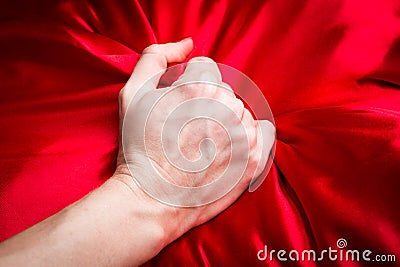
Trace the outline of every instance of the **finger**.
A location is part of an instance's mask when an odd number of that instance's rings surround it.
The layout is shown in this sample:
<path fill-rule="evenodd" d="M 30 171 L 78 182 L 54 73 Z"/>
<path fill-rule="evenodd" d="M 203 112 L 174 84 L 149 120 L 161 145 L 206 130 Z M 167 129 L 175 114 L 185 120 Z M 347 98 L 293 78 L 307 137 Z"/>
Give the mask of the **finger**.
<path fill-rule="evenodd" d="M 231 96 L 232 96 L 236 97 L 233 90 L 230 85 L 222 81 L 221 84 L 221 85 L 225 90 L 226 88 L 225 93 L 226 93 Z"/>
<path fill-rule="evenodd" d="M 223 197 L 215 202 L 204 211 L 206 212 L 202 212 L 198 219 L 199 222 L 201 223 L 209 219 L 211 213 L 213 215 L 217 214 L 232 204 L 235 200 L 239 198 L 239 197 L 249 185 L 249 179 L 241 179 L 235 188 Z M 266 140 L 265 145 L 268 154 L 271 149 L 275 139 L 275 127 L 271 122 L 263 120 L 257 121 L 259 125 L 260 137 L 262 133 L 266 133 L 262 137 L 268 137 L 274 141 Z M 249 187 L 249 192 L 253 192 L 257 187 L 253 188 L 251 191 Z M 265 165 L 265 161 L 261 164 Z M 255 183 L 259 186 L 261 184 Z"/>
<path fill-rule="evenodd" d="M 144 49 L 142 55 L 136 65 L 133 72 L 124 88 L 124 98 L 126 98 L 128 102 L 133 98 L 143 84 L 151 78 L 152 79 L 148 87 L 156 88 L 159 79 L 167 67 L 167 63 L 178 62 L 182 62 L 193 49 L 193 41 L 189 37 L 179 42 L 162 44 L 154 44 Z"/>
<path fill-rule="evenodd" d="M 257 148 L 258 152 L 255 152 L 260 155 L 260 157 L 255 173 L 254 177 L 251 182 L 249 186 L 249 191 L 254 192 L 262 183 L 266 177 L 266 173 L 264 173 L 264 169 L 265 170 L 271 166 L 266 166 L 276 137 L 276 130 L 274 125 L 270 121 L 266 120 L 258 120 L 259 128 L 258 126 L 257 144 Z"/>
<path fill-rule="evenodd" d="M 226 97 L 226 96 L 230 98 L 236 99 L 240 101 L 242 100 L 238 99 L 234 93 L 232 88 L 226 83 L 222 81 L 217 87 L 217 94 L 220 98 L 220 96 Z"/>
<path fill-rule="evenodd" d="M 188 82 L 201 81 L 214 83 L 218 84 L 222 84 L 222 79 L 221 74 L 217 65 L 213 60 L 207 57 L 197 57 L 192 59 L 188 62 L 184 72 L 177 81 L 173 82 L 173 86 L 177 86 Z"/>
<path fill-rule="evenodd" d="M 257 131 L 259 127 L 255 127 L 255 122 L 253 118 L 253 117 L 248 109 L 244 108 L 241 122 L 244 127 L 246 130 L 247 138 L 249 143 L 249 147 L 251 150 L 257 146 L 257 140 L 258 136 L 257 135 Z"/>

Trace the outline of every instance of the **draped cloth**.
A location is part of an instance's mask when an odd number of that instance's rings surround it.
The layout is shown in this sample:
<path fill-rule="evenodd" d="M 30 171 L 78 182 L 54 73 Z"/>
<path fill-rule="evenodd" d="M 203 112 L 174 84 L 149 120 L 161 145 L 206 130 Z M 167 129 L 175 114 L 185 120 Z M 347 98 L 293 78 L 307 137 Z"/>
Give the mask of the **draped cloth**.
<path fill-rule="evenodd" d="M 114 172 L 118 147 L 118 93 L 128 78 L 144 48 L 150 44 L 177 41 L 188 36 L 193 36 L 195 47 L 190 57 L 205 56 L 238 69 L 250 77 L 262 91 L 269 103 L 275 119 L 277 130 L 276 156 L 271 170 L 262 186 L 254 193 L 245 192 L 236 203 L 211 221 L 190 231 L 167 247 L 145 266 L 188 266 L 254 266 L 266 264 L 257 259 L 257 252 L 267 244 L 269 250 L 337 249 L 337 239 L 346 238 L 348 249 L 368 249 L 377 254 L 394 254 L 400 259 L 400 216 L 399 211 L 400 163 L 400 5 L 397 1 L 289 0 L 153 1 L 124 0 L 112 1 L 67 0 L 39 1 L 2 1 L 0 8 L 0 240 L 4 240 L 55 213 L 102 184 Z M 326 262 L 333 265 L 359 266 L 357 262 Z M 269 261 L 269 266 L 283 266 L 289 262 Z"/>

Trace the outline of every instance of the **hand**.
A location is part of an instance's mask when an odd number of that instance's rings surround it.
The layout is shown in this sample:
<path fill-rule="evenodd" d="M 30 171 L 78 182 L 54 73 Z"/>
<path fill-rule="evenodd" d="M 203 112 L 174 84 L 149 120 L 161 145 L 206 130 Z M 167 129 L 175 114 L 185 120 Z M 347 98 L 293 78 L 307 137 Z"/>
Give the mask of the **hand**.
<path fill-rule="evenodd" d="M 35 266 L 137 266 L 149 260 L 169 243 L 193 227 L 210 219 L 232 204 L 243 192 L 252 178 L 260 173 L 274 141 L 275 129 L 269 122 L 254 121 L 250 113 L 235 96 L 228 86 L 223 84 L 218 69 L 212 60 L 205 58 L 196 58 L 191 60 L 183 75 L 176 82 L 171 89 L 156 89 L 158 77 L 145 81 L 156 74 L 161 75 L 169 63 L 183 61 L 194 45 L 188 38 L 182 42 L 151 46 L 145 49 L 132 75 L 120 95 L 120 135 L 121 144 L 115 174 L 104 184 L 81 199 L 50 217 L 0 244 L 0 266 L 19 266 L 28 264 Z M 180 188 L 171 192 L 179 198 L 171 197 L 170 191 L 161 196 L 169 198 L 169 205 L 164 204 L 147 194 L 139 187 L 139 183 L 146 183 L 147 179 L 154 181 L 166 179 L 172 183 L 189 187 L 207 184 L 211 181 L 221 180 L 220 175 L 225 168 L 233 170 L 230 175 L 241 179 L 231 190 L 215 201 L 203 201 L 210 196 L 215 196 L 214 191 L 205 191 L 195 196 L 186 208 L 178 207 L 182 200 L 189 199 L 193 196 Z M 203 114 L 208 112 L 209 117 L 216 117 L 226 130 L 208 119 L 199 119 L 186 124 L 178 136 L 175 132 L 190 115 Z M 176 113 L 163 130 L 163 121 L 174 106 L 192 100 L 190 107 Z M 162 93 L 172 91 L 159 101 L 159 105 L 145 118 L 147 107 L 152 105 Z M 205 78 L 209 81 L 213 81 L 213 85 L 195 84 L 188 85 L 184 82 Z M 179 171 L 168 162 L 167 156 L 171 156 L 172 162 L 183 162 L 186 171 Z M 196 174 L 186 172 L 193 169 L 193 165 L 208 167 Z M 128 122 L 141 126 L 122 125 L 125 115 Z M 206 105 L 198 99 L 199 96 L 208 101 Z M 141 123 L 147 120 L 147 127 L 142 127 Z M 157 183 L 151 188 L 160 189 Z M 165 137 L 160 143 L 160 135 Z M 200 61 L 207 64 L 192 63 Z M 144 83 L 145 89 L 139 90 Z M 208 137 L 212 142 L 203 140 Z M 167 149 L 165 154 L 162 145 Z"/>
<path fill-rule="evenodd" d="M 183 61 L 194 46 L 191 39 L 186 39 L 180 42 L 158 45 L 153 45 L 145 49 L 132 75 L 120 95 L 120 131 L 121 143 L 118 160 L 118 166 L 114 177 L 124 182 L 137 195 L 142 195 L 141 200 L 145 206 L 160 207 L 160 214 L 175 214 L 171 216 L 164 216 L 166 230 L 166 242 L 170 242 L 191 228 L 212 218 L 233 203 L 245 190 L 252 178 L 260 174 L 265 165 L 275 137 L 275 129 L 271 123 L 255 121 L 250 113 L 243 105 L 242 101 L 236 98 L 231 88 L 222 82 L 221 75 L 215 62 L 208 58 L 203 57 L 190 59 L 183 75 L 169 88 L 156 89 L 160 77 L 169 63 Z M 170 184 L 192 188 L 205 185 L 220 178 L 226 170 L 232 170 L 227 178 L 231 180 L 236 177 L 241 180 L 236 184 L 225 179 L 235 187 L 228 193 L 231 188 L 228 183 L 225 194 L 215 191 L 181 189 Z M 183 126 L 182 122 L 187 122 L 195 115 L 206 114 L 213 118 L 218 118 L 219 125 L 213 120 L 201 118 L 192 121 Z M 189 83 L 205 79 L 213 84 Z M 174 109 L 186 101 L 190 101 L 189 105 L 182 105 L 180 111 Z M 143 187 L 154 199 L 143 192 Z M 161 204 L 154 198 L 171 205 Z M 165 178 L 169 183 L 161 182 Z M 171 161 L 180 168 L 174 166 Z"/>

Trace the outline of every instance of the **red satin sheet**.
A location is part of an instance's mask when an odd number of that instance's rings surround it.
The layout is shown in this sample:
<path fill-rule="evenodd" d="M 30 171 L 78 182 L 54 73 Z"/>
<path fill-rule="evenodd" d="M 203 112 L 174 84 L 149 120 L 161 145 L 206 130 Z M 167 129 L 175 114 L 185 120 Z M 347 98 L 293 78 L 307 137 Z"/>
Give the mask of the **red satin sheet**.
<path fill-rule="evenodd" d="M 193 36 L 195 47 L 190 57 L 202 55 L 239 69 L 256 82 L 269 102 L 275 117 L 277 129 L 277 150 L 274 164 L 264 184 L 254 193 L 245 193 L 236 204 L 208 223 L 194 229 L 170 245 L 146 265 L 187 266 L 219 265 L 224 266 L 284 265 L 302 263 L 280 262 L 260 262 L 256 255 L 261 248 L 291 250 L 336 248 L 336 240 L 346 238 L 349 249 L 369 249 L 375 253 L 395 254 L 399 265 L 400 257 L 400 21 L 400 5 L 398 1 L 326 1 L 320 0 L 298 1 L 292 0 L 182 1 L 81 1 L 23 1 L 1 1 L 0 13 L 0 241 L 5 239 L 42 220 L 80 198 L 104 182 L 114 172 L 117 149 L 118 111 L 117 95 L 134 67 L 143 48 L 153 43 L 176 41 L 188 36 Z M 357 262 L 326 262 L 333 265 L 360 266 Z"/>

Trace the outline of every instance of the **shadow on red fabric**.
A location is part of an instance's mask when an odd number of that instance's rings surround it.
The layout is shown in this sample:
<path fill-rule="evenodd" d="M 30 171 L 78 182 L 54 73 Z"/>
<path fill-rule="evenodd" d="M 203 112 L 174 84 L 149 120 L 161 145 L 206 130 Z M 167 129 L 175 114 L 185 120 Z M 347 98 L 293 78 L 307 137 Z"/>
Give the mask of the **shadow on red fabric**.
<path fill-rule="evenodd" d="M 262 262 L 256 254 L 266 246 L 271 250 L 338 249 L 337 239 L 346 239 L 348 249 L 369 249 L 375 254 L 393 254 L 400 260 L 400 210 L 400 4 L 396 1 L 323 1 L 319 0 L 297 1 L 281 0 L 162 1 L 91 1 L 87 0 L 23 1 L 2 1 L 0 10 L 0 241 L 5 239 L 42 220 L 80 198 L 104 182 L 114 172 L 117 149 L 118 119 L 118 93 L 128 78 L 143 48 L 153 43 L 176 41 L 192 35 L 196 46 L 190 57 L 202 55 L 236 68 L 248 75 L 262 90 L 274 113 L 277 129 L 277 149 L 274 164 L 264 184 L 254 193 L 245 193 L 237 203 L 211 221 L 189 232 L 168 246 L 145 266 L 250 266 L 319 265 L 314 262 L 283 262 L 276 258 Z M 323 265 L 360 266 L 361 262 L 343 262 L 335 261 Z"/>

